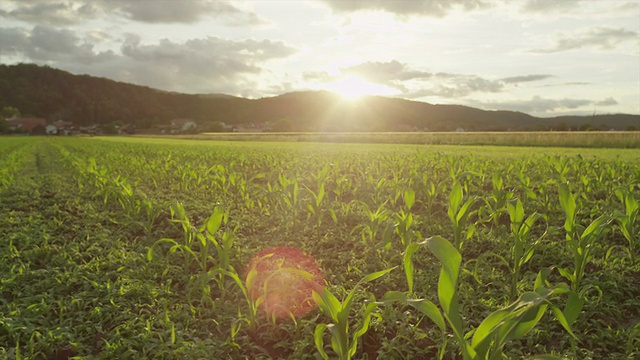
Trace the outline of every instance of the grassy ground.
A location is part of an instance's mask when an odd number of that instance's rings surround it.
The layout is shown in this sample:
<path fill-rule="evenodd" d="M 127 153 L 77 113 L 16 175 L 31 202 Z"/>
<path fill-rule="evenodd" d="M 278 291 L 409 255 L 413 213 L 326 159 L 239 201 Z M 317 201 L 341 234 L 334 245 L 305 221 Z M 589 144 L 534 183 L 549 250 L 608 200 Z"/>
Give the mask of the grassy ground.
<path fill-rule="evenodd" d="M 408 298 L 430 300 L 442 312 L 438 291 L 439 260 L 423 245 L 417 245 L 412 259 L 413 291 L 409 291 L 404 257 L 409 245 L 438 234 L 458 246 L 462 261 L 457 292 L 463 331 L 475 330 L 488 315 L 534 289 L 535 276 L 549 269 L 548 288 L 564 283 L 577 294 L 583 306 L 577 308 L 566 293 L 550 297 L 548 303 L 570 313 L 571 306 L 578 310 L 571 337 L 548 308 L 534 328 L 502 349 L 506 358 L 527 358 L 536 354 L 553 354 L 562 358 L 636 358 L 640 341 L 640 270 L 638 238 L 629 243 L 621 230 L 625 207 L 615 190 L 637 200 L 640 187 L 640 150 L 495 147 L 428 145 L 221 142 L 163 139 L 107 137 L 103 138 L 2 138 L 0 144 L 0 282 L 0 355 L 9 358 L 65 359 L 76 356 L 92 359 L 261 358 L 315 359 L 320 356 L 315 342 L 317 325 L 335 323 L 326 312 L 316 310 L 295 320 L 273 321 L 259 310 L 254 316 L 240 285 L 221 271 L 244 279 L 243 271 L 256 252 L 274 246 L 291 246 L 305 251 L 321 267 L 327 290 L 342 300 L 365 275 L 392 268 L 391 272 L 357 288 L 349 318 L 350 335 L 365 322 L 367 304 L 395 290 Z M 378 305 L 356 348 L 355 358 L 384 359 L 430 358 L 461 359 L 461 344 L 453 338 L 450 324 L 443 330 L 406 301 Z M 572 272 L 576 259 L 567 239 L 566 213 L 559 201 L 563 184 L 574 194 L 576 230 L 569 237 L 587 236 L 584 229 L 604 215 L 595 237 L 588 239 L 590 255 L 579 284 L 563 276 L 559 268 Z M 525 216 L 540 214 L 523 241 L 533 252 L 513 283 L 514 234 L 507 204 L 522 203 Z M 452 198 L 457 183 L 470 208 L 457 226 L 449 217 L 450 209 L 459 210 Z M 198 235 L 210 235 L 220 247 L 210 240 L 206 257 Z M 335 357 L 328 329 L 323 338 L 326 352 Z M 640 232 L 636 222 L 630 234 Z M 222 214 L 216 227 L 214 214 Z"/>

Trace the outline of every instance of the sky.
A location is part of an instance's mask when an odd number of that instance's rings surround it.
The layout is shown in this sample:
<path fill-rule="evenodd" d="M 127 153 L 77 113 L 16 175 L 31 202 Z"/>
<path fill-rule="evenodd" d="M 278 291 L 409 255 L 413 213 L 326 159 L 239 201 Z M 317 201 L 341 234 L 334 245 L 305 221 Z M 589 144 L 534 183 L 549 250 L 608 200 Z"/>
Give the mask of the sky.
<path fill-rule="evenodd" d="M 325 89 L 347 96 L 380 95 L 438 104 L 459 104 L 490 110 L 514 110 L 541 117 L 619 113 L 640 114 L 640 0 L 358 0 L 238 1 L 216 0 L 0 0 L 0 64 L 34 63 L 64 70 L 76 74 L 86 74 L 182 93 L 220 93 L 251 98 L 270 97 L 294 91 Z"/>

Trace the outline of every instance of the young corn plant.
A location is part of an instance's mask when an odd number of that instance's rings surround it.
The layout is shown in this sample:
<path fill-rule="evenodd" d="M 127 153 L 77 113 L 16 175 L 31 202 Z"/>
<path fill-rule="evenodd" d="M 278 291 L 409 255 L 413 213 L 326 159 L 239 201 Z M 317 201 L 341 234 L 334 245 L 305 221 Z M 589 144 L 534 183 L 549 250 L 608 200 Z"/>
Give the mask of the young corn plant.
<path fill-rule="evenodd" d="M 427 299 L 411 299 L 407 303 L 417 309 L 431 320 L 445 333 L 447 323 L 457 341 L 462 359 L 467 360 L 495 360 L 504 358 L 503 349 L 508 342 L 522 337 L 536 326 L 549 307 L 563 327 L 575 338 L 570 326 L 577 318 L 583 304 L 574 292 L 565 284 L 560 284 L 550 287 L 543 272 L 539 272 L 533 291 L 524 293 L 513 303 L 492 313 L 482 321 L 478 327 L 465 333 L 459 305 L 459 297 L 457 285 L 462 257 L 457 249 L 446 239 L 437 236 L 425 240 L 424 243 L 428 248 L 442 263 L 438 285 L 438 297 L 440 308 Z M 561 294 L 569 294 L 564 312 L 550 302 L 551 298 Z M 406 301 L 402 294 L 395 292 L 387 292 L 381 302 Z M 440 353 L 440 359 L 444 356 L 447 343 L 444 339 Z"/>
<path fill-rule="evenodd" d="M 619 226 L 620 231 L 628 242 L 628 247 L 626 250 L 629 256 L 632 265 L 636 265 L 638 249 L 640 248 L 640 222 L 638 222 L 638 217 L 640 210 L 640 206 L 632 191 L 626 188 L 621 188 L 614 191 L 619 200 L 624 204 L 625 212 L 616 211 L 614 215 L 615 219 Z"/>
<path fill-rule="evenodd" d="M 467 219 L 472 213 L 472 207 L 475 202 L 475 198 L 469 198 L 463 204 L 464 196 L 463 187 L 457 180 L 453 185 L 449 198 L 448 216 L 453 226 L 454 232 L 454 243 L 457 249 L 461 249 L 463 245 L 464 240 L 470 238 L 473 233 L 474 229 L 473 225 L 469 226 L 467 228 Z M 466 236 L 463 237 L 463 233 L 466 226 L 467 230 Z"/>
<path fill-rule="evenodd" d="M 566 219 L 564 225 L 568 247 L 572 251 L 574 269 L 570 270 L 565 268 L 558 268 L 560 274 L 570 281 L 574 291 L 579 291 L 581 282 L 584 277 L 587 264 L 591 261 L 597 241 L 608 231 L 608 226 L 612 219 L 609 215 L 602 215 L 594 220 L 585 228 L 576 221 L 578 207 L 577 202 L 577 196 L 571 193 L 570 189 L 567 183 L 560 183 L 558 192 L 561 206 L 565 214 Z"/>
<path fill-rule="evenodd" d="M 386 201 L 382 204 L 374 211 L 371 210 L 365 202 L 359 202 L 363 210 L 367 220 L 365 222 L 354 227 L 350 234 L 357 232 L 355 231 L 360 231 L 363 242 L 375 245 L 379 234 L 382 232 L 382 248 L 389 250 L 391 246 L 392 239 L 392 235 L 394 231 L 394 226 L 390 222 L 390 213 L 385 209 Z"/>
<path fill-rule="evenodd" d="M 539 237 L 532 241 L 529 238 L 529 233 L 537 221 L 545 216 L 535 212 L 525 219 L 524 207 L 519 199 L 515 201 L 508 202 L 506 206 L 510 221 L 510 230 L 513 241 L 508 258 L 502 256 L 494 253 L 486 253 L 480 256 L 476 262 L 473 274 L 475 278 L 479 281 L 478 272 L 479 266 L 483 257 L 496 257 L 503 264 L 509 268 L 511 280 L 510 283 L 510 301 L 516 301 L 518 291 L 518 285 L 521 279 L 521 275 L 522 267 L 530 260 L 534 253 L 536 247 L 547 234 L 547 230 Z"/>
<path fill-rule="evenodd" d="M 546 234 L 546 232 L 534 241 L 529 241 L 529 232 L 537 221 L 543 217 L 540 213 L 534 212 L 525 219 L 524 207 L 519 199 L 516 199 L 515 204 L 511 202 L 507 203 L 507 210 L 509 214 L 510 222 L 510 228 L 514 242 L 511 251 L 511 284 L 510 295 L 511 301 L 515 301 L 517 294 L 517 287 L 520 280 L 522 267 L 530 260 L 534 253 L 535 248 Z"/>
<path fill-rule="evenodd" d="M 235 229 L 226 229 L 220 238 L 217 233 L 223 224 L 228 224 L 228 213 L 223 211 L 220 207 L 216 207 L 211 215 L 203 225 L 197 228 L 192 225 L 183 207 L 179 202 L 172 206 L 171 211 L 173 221 L 181 224 L 184 238 L 182 242 L 169 238 L 163 238 L 156 241 L 149 249 L 147 255 L 148 261 L 152 261 L 154 257 L 154 250 L 162 244 L 171 245 L 167 253 L 182 252 L 185 275 L 189 276 L 189 282 L 202 292 L 203 298 L 209 298 L 210 292 L 209 281 L 215 280 L 220 290 L 225 292 L 225 275 L 222 271 L 228 271 L 234 269 L 231 265 L 231 252 L 234 242 Z M 198 270 L 193 274 L 194 269 Z"/>
<path fill-rule="evenodd" d="M 312 197 L 311 201 L 307 204 L 308 218 L 314 217 L 316 222 L 316 226 L 319 227 L 321 226 L 323 217 L 325 212 L 328 211 L 334 221 L 338 221 L 334 211 L 331 209 L 326 210 L 325 207 L 326 201 L 324 201 L 326 193 L 324 183 L 321 183 L 318 188 L 318 192 L 315 192 L 311 189 L 305 185 L 304 186 L 306 190 Z"/>
<path fill-rule="evenodd" d="M 368 330 L 372 313 L 379 305 L 374 301 L 370 301 L 364 306 L 359 323 L 355 331 L 349 329 L 349 316 L 354 307 L 354 297 L 359 286 L 364 283 L 372 281 L 385 275 L 395 268 L 390 268 L 370 274 L 360 280 L 342 302 L 325 287 L 321 292 L 313 291 L 312 296 L 322 312 L 329 316 L 333 323 L 329 324 L 322 323 L 317 325 L 314 333 L 315 345 L 321 357 L 325 360 L 330 359 L 324 348 L 324 336 L 325 330 L 329 329 L 331 336 L 331 345 L 339 360 L 347 360 L 352 359 L 355 355 L 357 350 L 359 338 Z"/>
<path fill-rule="evenodd" d="M 511 192 L 505 191 L 502 176 L 496 173 L 492 174 L 492 197 L 484 200 L 485 204 L 485 208 L 489 214 L 487 221 L 493 223 L 493 226 L 498 226 L 501 215 L 505 213 L 508 201 L 512 199 L 514 194 Z"/>

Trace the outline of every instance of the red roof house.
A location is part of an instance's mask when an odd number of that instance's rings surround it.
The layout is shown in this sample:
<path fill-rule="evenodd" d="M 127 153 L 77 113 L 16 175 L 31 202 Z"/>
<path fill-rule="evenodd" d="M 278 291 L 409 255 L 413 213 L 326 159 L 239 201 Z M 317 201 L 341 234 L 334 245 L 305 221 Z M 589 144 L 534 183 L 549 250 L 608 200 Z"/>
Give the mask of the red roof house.
<path fill-rule="evenodd" d="M 29 133 L 33 133 L 36 127 L 40 126 L 43 133 L 45 130 L 46 122 L 44 118 L 14 118 L 12 119 L 8 119 L 7 122 L 9 124 L 9 128 L 13 130 L 21 130 Z"/>

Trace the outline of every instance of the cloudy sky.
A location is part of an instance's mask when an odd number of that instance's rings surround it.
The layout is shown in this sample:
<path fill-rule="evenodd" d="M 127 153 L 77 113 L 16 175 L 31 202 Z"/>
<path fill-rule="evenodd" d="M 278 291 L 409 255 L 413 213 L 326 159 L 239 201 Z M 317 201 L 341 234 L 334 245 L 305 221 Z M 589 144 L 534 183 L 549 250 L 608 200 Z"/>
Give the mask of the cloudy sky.
<path fill-rule="evenodd" d="M 77 74 L 89 74 L 166 90 L 189 93 L 222 93 L 253 98 L 267 97 L 298 90 L 327 89 L 350 95 L 371 94 L 392 96 L 438 104 L 460 104 L 487 109 L 516 110 L 539 116 L 554 116 L 566 114 L 640 113 L 640 0 L 375 0 L 237 1 L 215 0 L 0 0 L 0 64 L 12 64 L 22 62 L 45 64 Z"/>

